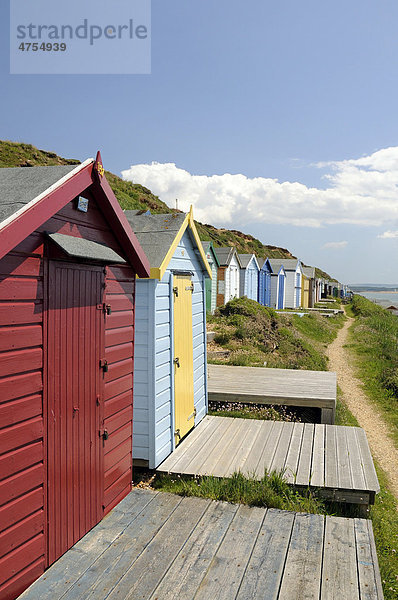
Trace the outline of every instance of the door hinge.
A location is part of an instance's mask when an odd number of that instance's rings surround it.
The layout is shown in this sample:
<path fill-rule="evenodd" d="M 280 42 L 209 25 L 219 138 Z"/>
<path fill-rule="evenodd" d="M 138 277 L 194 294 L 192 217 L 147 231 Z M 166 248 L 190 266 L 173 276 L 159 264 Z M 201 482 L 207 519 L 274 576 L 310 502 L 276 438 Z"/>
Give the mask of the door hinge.
<path fill-rule="evenodd" d="M 180 367 L 179 357 L 175 357 L 177 358 L 174 358 L 173 362 L 179 369 Z"/>
<path fill-rule="evenodd" d="M 178 437 L 180 441 L 181 439 L 180 429 L 176 429 L 174 433 L 175 437 Z"/>
<path fill-rule="evenodd" d="M 173 293 L 177 298 L 178 296 L 178 287 L 176 286 L 174 287 L 173 288 Z"/>

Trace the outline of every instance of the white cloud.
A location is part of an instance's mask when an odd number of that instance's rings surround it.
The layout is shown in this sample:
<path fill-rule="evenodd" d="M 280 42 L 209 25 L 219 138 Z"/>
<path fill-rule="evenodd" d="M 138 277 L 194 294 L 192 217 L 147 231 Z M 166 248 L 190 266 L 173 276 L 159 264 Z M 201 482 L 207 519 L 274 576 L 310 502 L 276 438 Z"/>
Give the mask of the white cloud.
<path fill-rule="evenodd" d="M 388 230 L 379 235 L 377 237 L 381 239 L 389 239 L 398 238 L 398 230 Z"/>
<path fill-rule="evenodd" d="M 348 241 L 335 241 L 333 242 L 328 242 L 323 245 L 322 248 L 327 249 L 341 249 L 347 246 L 348 245 Z"/>
<path fill-rule="evenodd" d="M 243 227 L 253 223 L 276 224 L 288 224 L 298 226 L 320 227 L 335 224 L 347 224 L 371 226 L 381 226 L 398 219 L 398 147 L 390 147 L 361 158 L 323 163 L 314 166 L 329 169 L 325 177 L 328 182 L 327 189 L 310 188 L 299 182 L 280 182 L 276 179 L 259 177 L 249 178 L 242 174 L 204 175 L 193 175 L 171 163 L 137 164 L 122 172 L 123 178 L 143 185 L 149 188 L 170 206 L 175 207 L 175 198 L 179 199 L 179 208 L 186 211 L 192 203 L 197 220 L 215 225 Z"/>

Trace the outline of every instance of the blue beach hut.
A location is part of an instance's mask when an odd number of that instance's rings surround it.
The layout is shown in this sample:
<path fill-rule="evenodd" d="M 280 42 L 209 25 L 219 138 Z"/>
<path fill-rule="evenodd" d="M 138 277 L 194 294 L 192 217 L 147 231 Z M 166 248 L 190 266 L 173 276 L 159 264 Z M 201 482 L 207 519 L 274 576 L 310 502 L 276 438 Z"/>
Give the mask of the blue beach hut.
<path fill-rule="evenodd" d="M 274 271 L 268 258 L 264 260 L 264 261 L 259 272 L 258 289 L 258 302 L 265 306 L 271 306 L 271 276 Z"/>
<path fill-rule="evenodd" d="M 136 304 L 135 323 L 136 343 L 134 367 L 134 395 L 133 454 L 134 464 L 155 468 L 170 454 L 185 435 L 204 418 L 207 412 L 206 341 L 206 278 L 211 277 L 211 271 L 195 226 L 191 209 L 189 214 L 137 215 L 137 211 L 126 211 L 126 216 L 150 262 L 150 279 L 136 279 Z"/>
<path fill-rule="evenodd" d="M 240 296 L 245 296 L 253 300 L 257 301 L 258 297 L 258 283 L 260 267 L 256 257 L 254 254 L 238 254 L 241 263 L 240 274 Z"/>

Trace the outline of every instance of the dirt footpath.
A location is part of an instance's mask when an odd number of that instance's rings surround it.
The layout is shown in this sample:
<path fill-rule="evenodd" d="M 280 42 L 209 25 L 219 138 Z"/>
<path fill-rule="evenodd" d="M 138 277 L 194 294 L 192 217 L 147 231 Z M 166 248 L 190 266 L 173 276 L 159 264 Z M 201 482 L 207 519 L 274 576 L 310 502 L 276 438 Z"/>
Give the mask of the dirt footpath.
<path fill-rule="evenodd" d="M 366 432 L 372 453 L 389 478 L 391 491 L 398 500 L 398 451 L 389 435 L 390 429 L 376 408 L 371 403 L 363 391 L 360 380 L 356 378 L 349 350 L 343 347 L 348 341 L 348 331 L 354 320 L 353 318 L 348 318 L 343 327 L 339 332 L 336 338 L 329 347 L 327 351 L 329 359 L 329 370 L 337 373 L 337 381 L 342 391 L 345 403 L 360 425 Z"/>

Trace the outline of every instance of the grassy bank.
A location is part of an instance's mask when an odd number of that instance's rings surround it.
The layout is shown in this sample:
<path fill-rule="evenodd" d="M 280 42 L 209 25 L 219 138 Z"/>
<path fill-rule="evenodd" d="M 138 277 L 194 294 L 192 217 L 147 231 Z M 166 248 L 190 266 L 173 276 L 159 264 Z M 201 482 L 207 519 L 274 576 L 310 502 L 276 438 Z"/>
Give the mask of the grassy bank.
<path fill-rule="evenodd" d="M 209 362 L 222 362 L 227 364 L 245 366 L 265 366 L 275 368 L 281 368 L 315 370 L 327 370 L 327 361 L 324 350 L 335 337 L 345 318 L 342 314 L 332 318 L 326 318 L 316 313 L 303 316 L 285 314 L 277 314 L 273 309 L 261 306 L 257 302 L 244 298 L 237 298 L 216 310 L 215 315 L 208 315 L 209 327 L 216 332 L 213 349 L 230 350 L 230 356 L 224 360 L 209 360 Z"/>
<path fill-rule="evenodd" d="M 364 389 L 371 401 L 375 403 L 386 421 L 391 427 L 393 440 L 398 449 L 398 317 L 363 297 L 359 295 L 355 295 L 350 308 L 351 314 L 355 317 L 355 321 L 350 330 L 349 347 L 352 350 L 358 374 L 364 385 Z"/>
<path fill-rule="evenodd" d="M 161 475 L 156 477 L 153 483 L 153 488 L 184 496 L 196 496 L 216 500 L 262 507 L 275 508 L 300 512 L 318 513 L 325 514 L 325 507 L 323 502 L 311 494 L 305 495 L 299 493 L 286 483 L 280 473 L 273 472 L 266 475 L 259 481 L 250 477 L 244 477 L 241 473 L 236 473 L 230 478 L 219 478 L 207 476 L 193 478 L 167 475 Z"/>
<path fill-rule="evenodd" d="M 388 491 L 388 482 L 383 471 L 375 461 L 376 469 L 380 485 L 380 492 L 376 496 L 375 504 L 370 508 L 370 517 L 372 522 L 385 600 L 397 600 L 398 594 L 398 506 L 394 496 Z M 358 423 L 343 401 L 340 391 L 338 394 L 338 404 L 336 414 L 336 425 L 358 426 Z"/>

